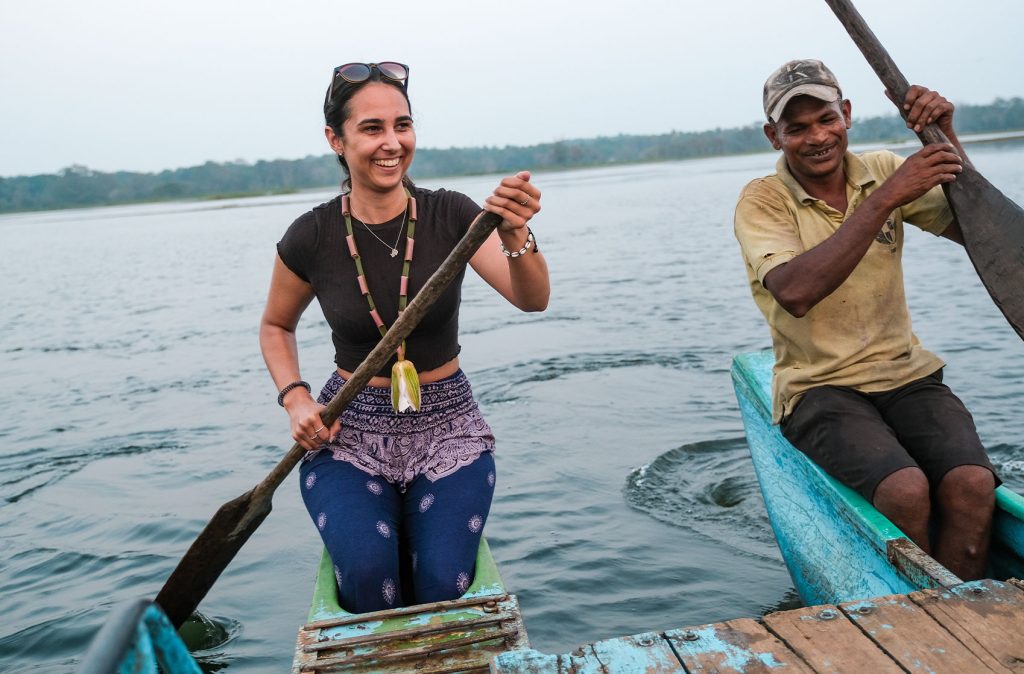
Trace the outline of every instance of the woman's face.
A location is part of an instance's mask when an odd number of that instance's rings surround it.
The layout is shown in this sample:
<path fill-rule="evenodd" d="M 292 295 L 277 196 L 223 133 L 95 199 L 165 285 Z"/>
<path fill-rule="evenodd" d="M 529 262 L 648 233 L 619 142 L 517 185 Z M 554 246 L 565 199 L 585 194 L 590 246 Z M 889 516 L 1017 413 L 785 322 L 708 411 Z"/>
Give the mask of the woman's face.
<path fill-rule="evenodd" d="M 342 127 L 343 134 L 339 139 L 328 126 L 327 135 L 333 149 L 343 155 L 348 165 L 354 190 L 368 189 L 385 192 L 398 188 L 413 159 L 416 145 L 416 137 L 409 106 L 401 91 L 392 85 L 374 82 L 361 88 L 349 101 L 349 115 Z"/>

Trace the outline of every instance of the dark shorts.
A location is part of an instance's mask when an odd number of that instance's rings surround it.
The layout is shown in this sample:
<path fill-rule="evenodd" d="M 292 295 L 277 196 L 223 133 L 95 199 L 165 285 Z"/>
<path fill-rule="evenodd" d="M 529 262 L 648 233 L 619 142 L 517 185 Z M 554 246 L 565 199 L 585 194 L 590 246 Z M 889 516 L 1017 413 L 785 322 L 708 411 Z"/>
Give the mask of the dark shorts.
<path fill-rule="evenodd" d="M 942 381 L 942 369 L 928 376 L 891 391 L 866 393 L 845 387 L 823 386 L 805 392 L 793 412 L 781 422 L 780 427 L 786 438 L 834 478 L 858 492 L 871 502 L 878 484 L 895 471 L 909 467 L 917 467 L 923 470 L 934 490 L 949 470 L 962 465 L 980 465 L 992 470 L 997 486 L 1000 482 L 979 438 L 971 415 L 963 404 Z"/>

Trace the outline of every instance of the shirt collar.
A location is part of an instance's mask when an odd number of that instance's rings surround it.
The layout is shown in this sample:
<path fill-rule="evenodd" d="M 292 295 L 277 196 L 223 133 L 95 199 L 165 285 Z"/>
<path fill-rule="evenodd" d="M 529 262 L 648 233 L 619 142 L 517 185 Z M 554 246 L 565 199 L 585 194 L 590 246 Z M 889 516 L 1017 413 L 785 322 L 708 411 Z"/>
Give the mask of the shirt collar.
<path fill-rule="evenodd" d="M 847 151 L 844 156 L 844 167 L 847 183 L 854 186 L 866 187 L 878 180 L 864 161 L 854 153 Z M 776 169 L 778 177 L 799 203 L 807 204 L 818 200 L 809 194 L 790 172 L 784 154 L 777 159 Z"/>

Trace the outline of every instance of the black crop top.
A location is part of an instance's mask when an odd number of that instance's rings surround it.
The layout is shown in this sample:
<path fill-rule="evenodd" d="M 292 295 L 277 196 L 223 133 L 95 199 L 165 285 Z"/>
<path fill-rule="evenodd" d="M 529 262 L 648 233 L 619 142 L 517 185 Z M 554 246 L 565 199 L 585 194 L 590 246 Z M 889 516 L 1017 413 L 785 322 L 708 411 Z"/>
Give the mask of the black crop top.
<path fill-rule="evenodd" d="M 370 314 L 366 298 L 360 293 L 354 264 L 345 241 L 346 230 L 339 196 L 298 217 L 277 245 L 278 255 L 289 269 L 312 286 L 332 333 L 336 365 L 353 372 L 382 338 Z M 417 204 L 414 257 L 411 264 L 408 293 L 410 302 L 459 241 L 481 209 L 468 197 L 455 191 L 414 188 L 412 192 Z M 369 288 L 381 318 L 388 328 L 396 321 L 400 280 L 405 247 L 405 228 L 398 246 L 401 255 L 391 258 L 389 249 L 403 224 L 403 214 L 388 222 L 370 226 L 387 247 L 354 219 L 353 229 Z M 406 340 L 406 356 L 421 372 L 438 368 L 459 354 L 458 319 L 464 270 L 450 284 Z M 396 357 L 392 357 L 378 375 L 389 377 Z"/>

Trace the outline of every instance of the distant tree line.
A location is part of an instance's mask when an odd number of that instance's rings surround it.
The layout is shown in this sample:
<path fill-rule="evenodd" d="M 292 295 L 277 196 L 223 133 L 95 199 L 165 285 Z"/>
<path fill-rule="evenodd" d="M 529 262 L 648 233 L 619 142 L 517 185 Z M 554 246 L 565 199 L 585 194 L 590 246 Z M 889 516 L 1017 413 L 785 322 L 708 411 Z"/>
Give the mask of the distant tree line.
<path fill-rule="evenodd" d="M 120 172 L 104 173 L 77 164 L 54 174 L 0 178 L 0 212 L 39 210 L 166 200 L 206 198 L 277 193 L 336 185 L 342 173 L 333 154 L 293 160 L 215 163 L 155 173 Z M 745 127 L 694 132 L 674 132 L 658 135 L 625 135 L 561 141 L 532 146 L 418 149 L 413 170 L 413 179 L 502 172 L 522 169 L 549 170 L 614 164 L 673 160 L 762 151 L 769 148 L 759 122 Z M 957 129 L 962 134 L 1024 130 L 1024 99 L 997 99 L 989 105 L 960 105 L 957 110 Z M 852 142 L 887 142 L 911 137 L 900 117 L 894 115 L 857 119 L 850 136 Z"/>

